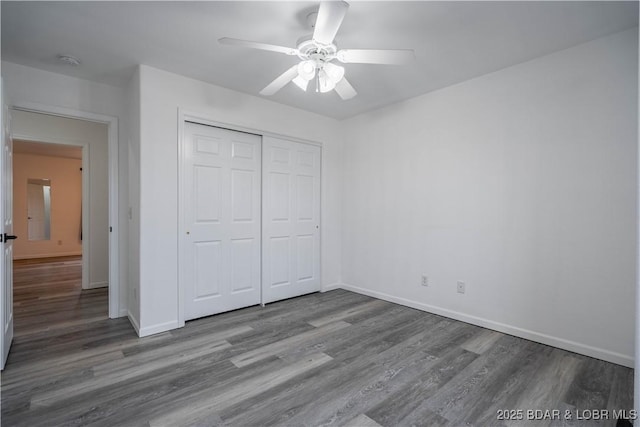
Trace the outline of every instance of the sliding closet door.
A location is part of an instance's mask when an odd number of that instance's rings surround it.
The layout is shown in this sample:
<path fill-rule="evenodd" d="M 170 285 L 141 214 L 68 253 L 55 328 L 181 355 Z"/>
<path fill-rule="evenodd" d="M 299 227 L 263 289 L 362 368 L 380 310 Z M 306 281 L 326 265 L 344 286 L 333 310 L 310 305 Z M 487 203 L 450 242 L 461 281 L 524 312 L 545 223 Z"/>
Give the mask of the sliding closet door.
<path fill-rule="evenodd" d="M 262 235 L 263 277 L 263 304 L 313 292 L 320 290 L 320 172 L 321 150 L 318 146 L 279 139 L 265 136 L 263 140 L 263 231 Z"/>
<path fill-rule="evenodd" d="M 261 151 L 261 136 L 191 123 L 185 123 L 182 178 L 182 194 L 183 223 L 181 227 L 181 287 L 184 291 L 184 319 L 188 320 L 260 303 Z"/>

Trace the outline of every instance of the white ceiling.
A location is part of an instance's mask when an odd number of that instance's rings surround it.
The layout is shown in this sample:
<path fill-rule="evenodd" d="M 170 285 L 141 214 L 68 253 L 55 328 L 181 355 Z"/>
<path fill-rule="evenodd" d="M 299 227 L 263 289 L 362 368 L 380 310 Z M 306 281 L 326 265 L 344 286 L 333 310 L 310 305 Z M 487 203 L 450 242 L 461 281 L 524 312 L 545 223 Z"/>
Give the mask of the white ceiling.
<path fill-rule="evenodd" d="M 317 7 L 317 2 L 38 2 L 13 2 L 3 0 L 1 4 L 2 29 L 2 60 L 114 85 L 125 86 L 136 64 L 147 65 L 257 96 L 259 91 L 296 61 L 296 57 L 219 45 L 217 39 L 224 36 L 294 47 L 298 38 L 311 32 L 305 22 L 305 16 Z M 333 92 L 322 94 L 303 92 L 291 83 L 270 99 L 278 102 L 339 119 L 384 106 L 638 25 L 638 5 L 637 1 L 619 2 L 570 1 L 566 2 L 443 2 L 353 1 L 336 39 L 340 48 L 413 48 L 418 61 L 408 66 L 345 64 L 346 75 L 359 94 L 354 98 L 344 102 Z M 70 54 L 80 59 L 83 63 L 76 68 L 60 64 L 56 59 L 57 54 Z"/>

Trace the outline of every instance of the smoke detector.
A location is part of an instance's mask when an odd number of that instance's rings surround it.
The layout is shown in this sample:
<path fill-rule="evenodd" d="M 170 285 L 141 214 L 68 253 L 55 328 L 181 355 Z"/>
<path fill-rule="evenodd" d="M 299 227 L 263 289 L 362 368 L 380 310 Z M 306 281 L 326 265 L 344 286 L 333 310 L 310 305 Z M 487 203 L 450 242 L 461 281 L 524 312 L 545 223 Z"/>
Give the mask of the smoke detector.
<path fill-rule="evenodd" d="M 81 62 L 80 61 L 80 60 L 72 56 L 68 55 L 61 55 L 61 54 L 57 56 L 57 60 L 67 65 L 74 66 L 79 66 Z"/>

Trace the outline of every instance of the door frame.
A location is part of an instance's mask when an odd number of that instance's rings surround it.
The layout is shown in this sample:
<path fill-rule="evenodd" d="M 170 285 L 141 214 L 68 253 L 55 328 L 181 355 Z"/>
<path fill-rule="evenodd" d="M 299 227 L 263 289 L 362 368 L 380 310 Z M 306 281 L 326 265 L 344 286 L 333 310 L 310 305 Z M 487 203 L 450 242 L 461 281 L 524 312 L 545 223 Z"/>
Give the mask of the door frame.
<path fill-rule="evenodd" d="M 109 266 L 108 283 L 109 318 L 116 318 L 120 317 L 119 249 L 118 182 L 118 117 L 98 114 L 62 107 L 26 102 L 10 105 L 10 109 L 50 115 L 99 123 L 107 125 L 108 157 L 108 220 L 110 229 L 108 241 Z M 89 180 L 89 173 L 83 173 L 83 233 L 89 236 L 88 227 L 90 221 L 88 204 Z M 82 268 L 83 280 L 82 286 L 84 290 L 89 283 L 88 260 L 88 246 L 83 238 L 83 261 Z M 26 135 L 11 134 L 17 139 L 21 139 L 49 143 L 54 143 L 67 145 L 84 145 L 75 141 L 53 140 L 44 141 L 40 139 L 30 138 Z M 85 147 L 83 146 L 83 171 L 89 171 L 88 164 L 89 146 L 87 142 Z"/>
<path fill-rule="evenodd" d="M 268 136 L 321 147 L 324 145 L 320 142 L 298 138 L 258 129 L 209 119 L 209 115 L 178 108 L 177 160 L 178 164 L 178 208 L 177 239 L 178 257 L 177 261 L 178 275 L 177 297 L 178 327 L 185 327 L 184 304 L 184 279 L 182 269 L 185 263 L 181 227 L 184 222 L 184 181 L 183 176 L 184 172 L 185 146 L 185 122 L 190 122 L 207 126 L 211 126 L 229 130 L 253 134 L 263 137 Z M 260 206 L 261 219 L 260 228 L 260 239 L 262 239 L 262 194 L 263 188 L 261 175 L 260 190 L 261 199 Z M 263 301 L 262 294 L 262 281 L 263 277 L 262 258 L 262 243 L 261 246 L 261 262 L 260 275 L 261 301 Z M 320 265 L 322 265 L 322 237 L 320 243 Z M 322 178 L 320 188 L 320 205 L 322 208 Z M 322 215 L 320 215 L 321 231 L 323 230 L 322 221 Z M 322 267 L 320 273 L 320 283 L 322 283 Z M 322 176 L 322 162 L 321 164 L 321 178 Z"/>
<path fill-rule="evenodd" d="M 81 161 L 82 167 L 82 197 L 81 201 L 82 209 L 82 234 L 83 238 L 81 243 L 82 247 L 82 289 L 89 289 L 89 258 L 85 255 L 89 253 L 89 242 L 91 238 L 90 231 L 89 203 L 90 193 L 89 169 L 88 162 L 90 148 L 88 143 L 78 141 L 64 140 L 59 140 L 51 138 L 36 138 L 26 135 L 12 133 L 12 139 L 25 141 L 59 145 L 76 146 L 81 147 L 82 153 L 82 157 Z"/>

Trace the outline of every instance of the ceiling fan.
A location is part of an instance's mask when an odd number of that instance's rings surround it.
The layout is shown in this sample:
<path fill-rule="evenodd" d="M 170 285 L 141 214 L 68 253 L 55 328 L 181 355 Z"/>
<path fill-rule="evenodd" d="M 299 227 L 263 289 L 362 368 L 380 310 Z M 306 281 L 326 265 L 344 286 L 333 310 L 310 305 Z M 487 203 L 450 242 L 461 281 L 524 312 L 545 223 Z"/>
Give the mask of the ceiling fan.
<path fill-rule="evenodd" d="M 259 94 L 267 96 L 273 95 L 291 81 L 306 92 L 310 80 L 315 81 L 315 92 L 328 92 L 334 89 L 344 101 L 353 98 L 357 93 L 353 87 L 344 76 L 345 68 L 332 62 L 334 58 L 343 63 L 384 64 L 402 64 L 407 63 L 415 59 L 413 50 L 409 49 L 338 49 L 334 39 L 347 12 L 349 5 L 343 1 L 322 1 L 318 13 L 309 15 L 311 19 L 315 18 L 313 34 L 299 39 L 296 48 L 292 48 L 263 43 L 224 37 L 217 40 L 222 44 L 271 51 L 299 57 L 301 61 L 287 70 L 263 89 Z"/>

